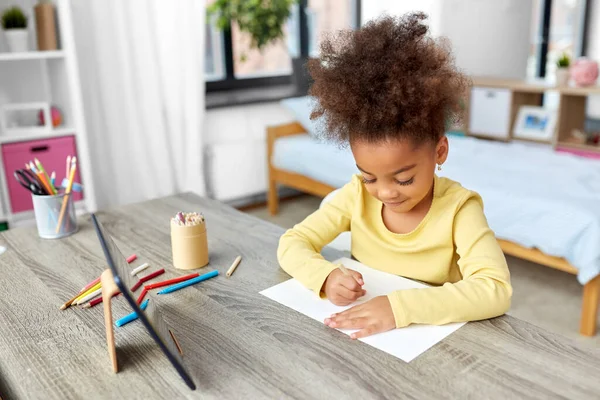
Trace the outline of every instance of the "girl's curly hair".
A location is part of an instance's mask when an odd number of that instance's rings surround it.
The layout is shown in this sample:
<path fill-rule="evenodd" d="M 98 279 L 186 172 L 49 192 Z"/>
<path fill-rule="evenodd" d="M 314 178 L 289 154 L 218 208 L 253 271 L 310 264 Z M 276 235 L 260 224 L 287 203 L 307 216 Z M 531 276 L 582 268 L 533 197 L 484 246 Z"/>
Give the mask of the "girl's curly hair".
<path fill-rule="evenodd" d="M 467 77 L 455 67 L 449 44 L 443 40 L 436 40 L 427 35 L 428 27 L 421 22 L 427 17 L 424 13 L 417 12 L 398 17 L 384 16 L 371 21 L 356 31 L 344 30 L 322 41 L 320 58 L 309 60 L 308 68 L 313 80 L 309 94 L 317 101 L 310 118 L 321 122 L 321 136 L 342 144 L 357 140 L 373 142 L 392 139 L 411 139 L 417 144 L 429 141 L 436 141 L 444 134 L 447 123 L 461 116 L 461 99 L 465 94 L 469 85 Z"/>

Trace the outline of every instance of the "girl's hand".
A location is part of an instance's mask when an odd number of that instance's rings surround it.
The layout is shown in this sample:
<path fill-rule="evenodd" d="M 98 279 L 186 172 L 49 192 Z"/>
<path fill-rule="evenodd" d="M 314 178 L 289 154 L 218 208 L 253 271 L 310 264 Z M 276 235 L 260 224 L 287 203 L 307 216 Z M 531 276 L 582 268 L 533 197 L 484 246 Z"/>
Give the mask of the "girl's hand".
<path fill-rule="evenodd" d="M 378 296 L 360 305 L 355 306 L 338 314 L 334 314 L 329 318 L 325 319 L 324 324 L 330 327 L 341 329 L 359 329 L 359 331 L 351 334 L 351 339 L 356 339 L 391 330 L 396 327 L 394 315 L 389 301 L 387 296 Z"/>
<path fill-rule="evenodd" d="M 349 275 L 344 275 L 340 269 L 336 268 L 328 276 L 323 286 L 323 290 L 330 301 L 334 304 L 340 306 L 345 306 L 350 304 L 364 295 L 367 292 L 361 288 L 364 282 L 361 274 L 356 271 L 348 269 Z"/>

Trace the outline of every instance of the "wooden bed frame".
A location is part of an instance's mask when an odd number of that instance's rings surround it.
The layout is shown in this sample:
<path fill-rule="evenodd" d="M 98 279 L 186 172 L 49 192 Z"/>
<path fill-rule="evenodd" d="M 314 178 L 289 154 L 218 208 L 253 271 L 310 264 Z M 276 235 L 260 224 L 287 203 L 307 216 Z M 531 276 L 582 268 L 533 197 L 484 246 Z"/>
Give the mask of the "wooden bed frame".
<path fill-rule="evenodd" d="M 324 197 L 337 188 L 330 186 L 302 175 L 278 169 L 273 166 L 271 162 L 275 142 L 278 138 L 295 135 L 306 134 L 306 130 L 298 123 L 267 127 L 267 141 L 268 183 L 269 181 L 267 204 L 271 215 L 277 214 L 279 202 L 277 186 L 282 185 L 310 194 L 320 197 Z M 548 255 L 536 249 L 529 249 L 509 241 L 497 240 L 505 254 L 530 261 L 576 275 L 578 270 L 564 259 Z M 596 332 L 598 308 L 600 296 L 600 275 L 583 286 L 582 307 L 580 326 L 580 334 L 587 336 L 594 336 Z"/>

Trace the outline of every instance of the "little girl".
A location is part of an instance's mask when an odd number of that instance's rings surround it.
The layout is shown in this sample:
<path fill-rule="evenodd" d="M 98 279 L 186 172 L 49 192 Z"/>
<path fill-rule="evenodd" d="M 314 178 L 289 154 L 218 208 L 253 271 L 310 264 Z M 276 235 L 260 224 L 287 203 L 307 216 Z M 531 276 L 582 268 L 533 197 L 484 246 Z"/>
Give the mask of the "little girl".
<path fill-rule="evenodd" d="M 359 171 L 336 195 L 332 200 L 281 237 L 278 252 L 278 259 L 283 269 L 317 294 L 337 305 L 349 305 L 365 294 L 363 276 L 352 269 L 349 276 L 321 256 L 320 250 L 344 231 L 351 231 L 352 257 L 373 268 L 430 284 L 430 288 L 396 291 L 350 308 L 325 320 L 329 327 L 359 330 L 352 335 L 354 339 L 413 324 L 436 324 L 485 319 L 501 315 L 509 309 L 512 291 L 506 260 L 484 215 L 482 200 L 478 194 L 449 179 L 436 176 L 435 172 L 447 159 L 449 150 L 445 130 L 446 121 L 458 116 L 460 99 L 468 88 L 468 79 L 456 69 L 448 46 L 427 36 L 424 13 L 413 13 L 400 18 L 384 17 L 369 23 L 357 31 L 344 31 L 322 43 L 320 59 L 310 61 L 309 67 L 313 80 L 311 94 L 318 102 L 310 118 L 320 120 L 326 137 L 340 143 L 349 144 Z"/>

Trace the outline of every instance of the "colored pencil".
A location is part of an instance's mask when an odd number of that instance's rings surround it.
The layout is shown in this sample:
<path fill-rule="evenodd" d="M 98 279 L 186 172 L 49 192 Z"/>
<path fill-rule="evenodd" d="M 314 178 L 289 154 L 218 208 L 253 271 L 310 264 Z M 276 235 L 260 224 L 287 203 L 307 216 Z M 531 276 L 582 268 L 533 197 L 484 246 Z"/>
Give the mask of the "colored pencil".
<path fill-rule="evenodd" d="M 199 274 L 197 273 L 193 273 L 188 275 L 187 275 L 167 280 L 150 284 L 149 285 L 145 285 L 145 289 L 149 290 L 174 284 L 188 280 L 199 276 Z"/>
<path fill-rule="evenodd" d="M 84 296 L 90 293 L 94 290 L 96 290 L 101 287 L 101 283 L 98 283 L 93 286 L 89 288 L 85 291 L 79 293 L 69 300 L 63 304 L 60 308 L 62 310 L 66 309 L 78 300 Z"/>
<path fill-rule="evenodd" d="M 99 298 L 94 299 L 81 307 L 83 308 L 90 308 L 94 306 L 103 302 L 103 297 L 99 297 Z M 115 297 L 122 293 L 120 291 L 116 293 L 112 296 Z"/>
<path fill-rule="evenodd" d="M 90 288 L 84 292 L 79 294 L 79 295 L 75 301 L 73 302 L 76 303 L 82 298 L 97 290 L 101 288 L 101 282 L 98 283 Z"/>
<path fill-rule="evenodd" d="M 70 175 L 70 171 L 71 157 L 69 154 L 66 159 L 66 167 L 65 178 L 69 179 L 68 178 Z"/>
<path fill-rule="evenodd" d="M 144 270 L 149 267 L 149 264 L 147 263 L 143 263 L 143 264 L 137 267 L 133 270 L 131 272 L 131 276 L 135 276 L 138 273 Z"/>
<path fill-rule="evenodd" d="M 36 176 L 36 178 L 40 183 L 48 195 L 52 195 L 53 193 L 49 186 L 49 184 L 44 178 L 42 174 L 37 169 L 33 164 L 33 162 L 30 162 L 30 169 Z"/>
<path fill-rule="evenodd" d="M 86 285 L 86 286 L 81 289 L 79 293 L 81 293 L 87 290 L 98 283 L 99 283 L 101 278 L 99 277 L 94 280 Z"/>
<path fill-rule="evenodd" d="M 181 347 L 173 332 L 169 329 L 169 332 L 181 356 L 183 356 L 183 352 Z"/>
<path fill-rule="evenodd" d="M 138 298 L 136 302 L 137 302 L 138 306 L 141 303 L 148 292 L 146 288 L 144 287 Z"/>
<path fill-rule="evenodd" d="M 129 264 L 130 263 L 136 260 L 137 258 L 136 254 L 134 254 L 130 255 L 126 260 Z"/>
<path fill-rule="evenodd" d="M 50 178 L 52 186 L 55 188 L 56 191 L 55 183 L 56 177 L 56 173 L 54 170 L 51 174 L 51 178 Z"/>
<path fill-rule="evenodd" d="M 66 302 L 60 307 L 60 310 L 63 310 L 71 306 L 74 301 L 79 297 L 81 293 L 78 294 L 74 296 L 74 297 L 70 299 Z"/>
<path fill-rule="evenodd" d="M 102 288 L 100 288 L 96 290 L 81 298 L 82 299 L 77 300 L 76 305 L 80 305 L 96 297 L 102 293 Z"/>
<path fill-rule="evenodd" d="M 235 260 L 233 262 L 229 269 L 226 273 L 226 276 L 229 277 L 231 276 L 237 267 L 241 260 L 241 256 L 237 256 Z"/>
<path fill-rule="evenodd" d="M 146 276 L 139 278 L 138 282 L 131 288 L 132 291 L 136 291 L 143 283 L 156 277 L 164 273 L 165 272 L 164 268 L 154 272 Z"/>
<path fill-rule="evenodd" d="M 62 225 L 62 221 L 64 217 L 68 202 L 73 182 L 76 169 L 76 157 L 71 158 L 71 166 L 69 180 L 67 187 L 65 190 L 65 195 L 62 204 L 58 222 L 56 228 L 56 233 L 58 234 Z"/>
<path fill-rule="evenodd" d="M 48 184 L 51 191 L 51 194 L 55 195 L 57 192 L 53 186 L 50 179 L 41 162 L 36 158 L 34 158 L 34 163 L 35 161 L 36 166 L 43 178 Z"/>
<path fill-rule="evenodd" d="M 136 312 L 132 312 L 131 314 L 126 315 L 126 316 L 119 319 L 114 323 L 118 327 L 120 327 L 124 325 L 137 319 L 138 317 L 137 313 Z M 146 299 L 140 306 L 140 310 L 145 310 L 148 304 L 149 300 L 150 299 Z"/>
<path fill-rule="evenodd" d="M 218 269 L 192 279 L 183 282 L 166 288 L 156 294 L 167 294 L 184 288 L 203 281 L 218 276 Z"/>

